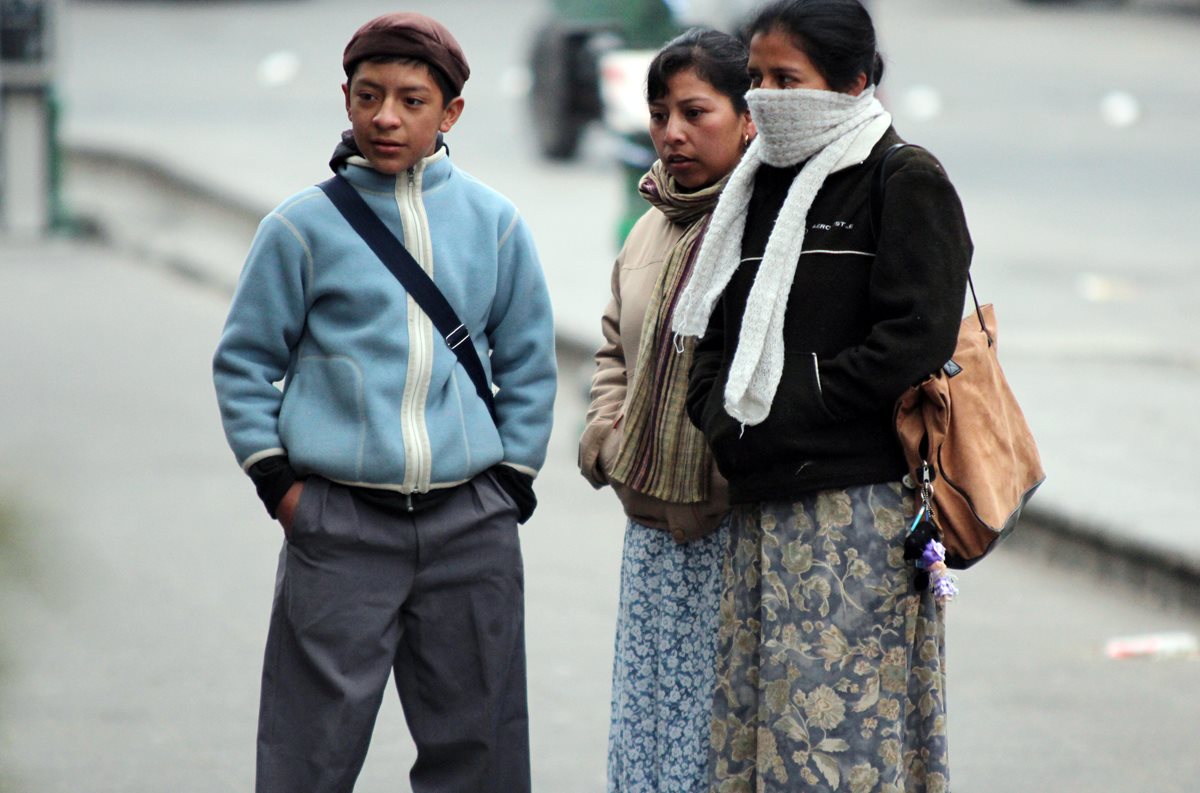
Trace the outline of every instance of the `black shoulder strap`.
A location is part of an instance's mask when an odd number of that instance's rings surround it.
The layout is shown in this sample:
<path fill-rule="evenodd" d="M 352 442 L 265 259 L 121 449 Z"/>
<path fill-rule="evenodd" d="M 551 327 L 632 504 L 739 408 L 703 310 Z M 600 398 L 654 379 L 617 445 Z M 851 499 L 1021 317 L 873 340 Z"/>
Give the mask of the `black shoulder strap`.
<path fill-rule="evenodd" d="M 428 316 L 469 375 L 479 396 L 484 400 L 495 422 L 496 414 L 493 392 L 478 354 L 470 339 L 470 334 L 435 283 L 344 177 L 336 175 L 317 185 L 329 198 L 337 209 Z"/>
<path fill-rule="evenodd" d="M 881 220 L 885 186 L 888 175 L 887 166 L 890 159 L 900 150 L 908 147 L 919 148 L 913 144 L 902 142 L 894 144 L 888 148 L 879 162 L 872 185 L 871 202 L 871 208 L 872 227 L 875 234 L 877 247 L 880 238 Z M 989 341 L 989 347 L 994 341 L 993 337 L 986 325 L 975 290 L 972 277 L 968 271 L 967 278 L 968 284 L 981 329 L 987 336 Z"/>

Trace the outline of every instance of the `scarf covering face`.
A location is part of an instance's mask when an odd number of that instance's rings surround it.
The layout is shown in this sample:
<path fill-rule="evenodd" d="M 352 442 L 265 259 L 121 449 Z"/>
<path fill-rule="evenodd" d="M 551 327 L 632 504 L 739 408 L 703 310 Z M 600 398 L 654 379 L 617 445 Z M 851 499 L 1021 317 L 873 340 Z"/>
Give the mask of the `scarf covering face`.
<path fill-rule="evenodd" d="M 648 304 L 639 342 L 638 360 L 626 409 L 622 444 L 610 478 L 642 493 L 672 503 L 693 503 L 708 500 L 712 457 L 703 436 L 688 419 L 685 408 L 688 375 L 695 340 L 689 339 L 678 352 L 672 339 L 671 318 L 681 291 L 688 278 L 709 218 L 727 178 L 695 192 L 684 192 L 658 160 L 643 178 L 639 188 L 642 196 L 674 223 L 687 227 L 680 238 L 670 249 Z"/>
<path fill-rule="evenodd" d="M 873 85 L 857 96 L 830 91 L 805 89 L 752 89 L 746 96 L 758 136 L 734 170 L 715 210 L 688 283 L 674 312 L 674 330 L 684 337 L 703 335 L 714 305 L 740 264 L 742 239 L 756 172 L 762 163 L 780 168 L 805 163 L 794 179 L 775 222 L 746 305 L 724 395 L 726 413 L 743 424 L 757 425 L 767 418 L 781 377 L 784 358 L 783 330 L 788 299 L 805 236 L 807 214 L 823 182 L 867 124 L 886 111 L 875 98 Z"/>

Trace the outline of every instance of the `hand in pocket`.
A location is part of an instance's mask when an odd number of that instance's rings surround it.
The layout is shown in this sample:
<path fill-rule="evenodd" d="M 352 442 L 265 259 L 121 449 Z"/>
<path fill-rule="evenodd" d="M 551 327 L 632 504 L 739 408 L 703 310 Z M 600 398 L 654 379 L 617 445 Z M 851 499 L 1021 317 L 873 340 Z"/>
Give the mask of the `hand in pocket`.
<path fill-rule="evenodd" d="M 299 480 L 293 483 L 280 501 L 276 511 L 277 517 L 287 539 L 291 539 L 295 516 L 299 503 L 301 493 L 304 487 L 304 482 Z"/>
<path fill-rule="evenodd" d="M 618 456 L 623 435 L 621 424 L 624 416 L 620 415 L 614 422 L 612 428 L 603 440 L 598 457 L 598 465 L 606 480 L 608 475 L 612 470 Z"/>

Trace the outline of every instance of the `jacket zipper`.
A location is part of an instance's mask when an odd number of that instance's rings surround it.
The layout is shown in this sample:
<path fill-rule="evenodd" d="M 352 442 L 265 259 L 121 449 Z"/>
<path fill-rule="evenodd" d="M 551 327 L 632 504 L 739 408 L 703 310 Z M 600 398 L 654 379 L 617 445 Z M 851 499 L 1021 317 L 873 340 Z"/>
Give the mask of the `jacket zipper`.
<path fill-rule="evenodd" d="M 408 492 L 424 492 L 428 490 L 431 476 L 430 461 L 425 453 L 427 434 L 423 416 L 431 371 L 430 348 L 428 342 L 430 321 L 411 296 L 407 299 L 408 317 L 409 355 L 406 384 L 401 407 L 401 423 L 406 459 L 404 486 Z M 428 272 L 429 248 L 421 209 L 417 171 L 421 164 L 407 170 L 407 188 L 400 203 L 401 216 L 406 245 L 416 261 Z"/>

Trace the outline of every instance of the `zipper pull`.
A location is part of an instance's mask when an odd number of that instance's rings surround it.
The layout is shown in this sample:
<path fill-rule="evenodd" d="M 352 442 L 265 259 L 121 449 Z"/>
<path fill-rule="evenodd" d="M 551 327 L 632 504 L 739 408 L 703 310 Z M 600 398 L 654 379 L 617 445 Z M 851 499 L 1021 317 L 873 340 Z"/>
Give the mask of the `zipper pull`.
<path fill-rule="evenodd" d="M 405 494 L 406 504 L 406 508 L 407 512 L 412 513 L 414 512 L 413 499 L 411 493 Z"/>

